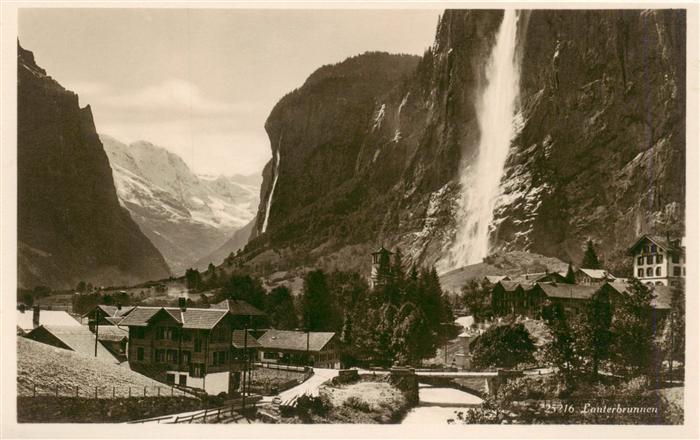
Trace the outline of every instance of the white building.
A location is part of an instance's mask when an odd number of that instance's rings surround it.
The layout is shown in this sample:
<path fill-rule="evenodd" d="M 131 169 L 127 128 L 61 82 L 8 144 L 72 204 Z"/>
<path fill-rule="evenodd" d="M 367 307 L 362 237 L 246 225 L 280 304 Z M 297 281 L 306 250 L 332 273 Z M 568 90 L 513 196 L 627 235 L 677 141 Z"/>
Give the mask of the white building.
<path fill-rule="evenodd" d="M 681 285 L 685 278 L 685 249 L 682 240 L 659 236 L 649 235 L 644 235 L 637 240 L 633 246 L 628 250 L 628 254 L 634 258 L 633 273 L 636 278 L 649 285 Z"/>

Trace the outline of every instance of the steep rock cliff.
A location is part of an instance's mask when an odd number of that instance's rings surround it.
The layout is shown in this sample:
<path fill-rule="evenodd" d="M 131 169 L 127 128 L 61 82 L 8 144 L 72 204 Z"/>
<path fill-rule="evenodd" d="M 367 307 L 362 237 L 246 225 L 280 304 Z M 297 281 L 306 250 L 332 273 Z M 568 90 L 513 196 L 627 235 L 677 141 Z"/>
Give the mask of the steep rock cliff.
<path fill-rule="evenodd" d="M 504 12 L 497 10 L 447 10 L 441 18 L 434 42 L 421 59 L 369 53 L 317 70 L 302 87 L 280 100 L 266 123 L 274 158 L 264 170 L 260 206 L 252 239 L 242 257 L 252 268 L 265 272 L 303 265 L 369 270 L 369 252 L 380 245 L 401 247 L 410 261 L 432 264 L 440 260 L 454 236 L 460 171 L 474 159 L 480 137 L 475 104 L 485 82 L 484 68 Z M 510 152 L 501 185 L 503 193 L 496 208 L 492 238 L 496 250 L 525 250 L 578 262 L 582 240 L 593 237 L 611 268 L 625 266 L 624 248 L 641 232 L 682 233 L 684 216 L 685 16 L 684 11 L 593 11 L 539 10 L 522 14 L 518 29 L 518 49 L 523 55 L 517 135 Z M 265 213 L 269 214 L 266 233 L 261 234 Z"/>
<path fill-rule="evenodd" d="M 36 64 L 32 53 L 18 46 L 18 285 L 29 288 L 38 285 L 47 285 L 53 288 L 71 288 L 81 279 L 97 285 L 127 284 L 169 276 L 169 269 L 161 255 L 119 204 L 108 159 L 96 132 L 90 107 L 80 108 L 77 94 L 65 89 Z"/>

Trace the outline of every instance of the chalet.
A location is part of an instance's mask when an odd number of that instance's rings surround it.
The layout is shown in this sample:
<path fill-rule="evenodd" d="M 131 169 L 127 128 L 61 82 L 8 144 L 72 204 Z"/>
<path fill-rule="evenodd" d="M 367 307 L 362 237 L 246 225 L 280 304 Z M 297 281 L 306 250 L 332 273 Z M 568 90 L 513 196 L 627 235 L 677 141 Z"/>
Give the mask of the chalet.
<path fill-rule="evenodd" d="M 580 268 L 574 272 L 575 282 L 577 284 L 589 285 L 594 284 L 601 284 L 607 282 L 614 281 L 615 277 L 607 271 L 602 269 L 596 269 Z"/>
<path fill-rule="evenodd" d="M 257 341 L 261 345 L 260 354 L 260 362 L 267 362 L 302 365 L 309 364 L 319 368 L 340 368 L 340 354 L 338 338 L 334 332 L 313 332 L 278 330 L 267 330 Z"/>
<path fill-rule="evenodd" d="M 678 286 L 683 284 L 685 277 L 685 247 L 682 240 L 654 235 L 642 235 L 628 250 L 628 254 L 634 258 L 633 266 L 634 276 L 648 285 L 673 285 Z"/>
<path fill-rule="evenodd" d="M 83 315 L 82 318 L 88 318 L 88 324 L 91 331 L 95 331 L 95 326 L 96 322 L 100 326 L 114 326 L 119 324 L 123 318 L 129 314 L 134 308 L 133 306 L 124 306 L 118 305 L 114 306 L 102 305 L 96 305 L 95 307 Z"/>
<path fill-rule="evenodd" d="M 234 330 L 244 328 L 250 319 L 249 315 L 236 313 L 226 309 L 214 309 L 186 308 L 186 301 L 180 301 L 180 307 L 148 307 L 136 306 L 118 325 L 129 329 L 128 359 L 131 367 L 152 377 L 171 383 L 203 389 L 209 394 L 230 393 L 234 391 L 235 383 L 231 378 L 235 370 L 242 367 L 239 363 L 234 363 L 236 350 L 233 339 Z"/>
<path fill-rule="evenodd" d="M 110 363 L 120 363 L 118 359 L 100 343 L 96 343 L 95 336 L 87 327 L 82 325 L 74 326 L 73 325 L 67 326 L 45 324 L 38 327 L 29 332 L 25 337 L 39 342 L 56 347 L 81 353 L 88 356 L 95 357 L 99 360 Z"/>
<path fill-rule="evenodd" d="M 108 325 L 106 326 L 99 326 L 96 333 L 98 341 L 120 361 L 127 361 L 128 329 L 112 325 Z"/>
<path fill-rule="evenodd" d="M 53 310 L 41 310 L 39 306 L 34 306 L 31 311 L 25 309 L 17 310 L 17 327 L 26 333 L 41 325 L 62 326 L 80 327 L 81 323 L 65 311 Z"/>
<path fill-rule="evenodd" d="M 530 316 L 536 314 L 530 293 L 536 284 L 532 282 L 504 281 L 500 281 L 492 288 L 492 307 L 493 311 L 496 316 L 503 316 L 511 314 L 517 315 Z"/>

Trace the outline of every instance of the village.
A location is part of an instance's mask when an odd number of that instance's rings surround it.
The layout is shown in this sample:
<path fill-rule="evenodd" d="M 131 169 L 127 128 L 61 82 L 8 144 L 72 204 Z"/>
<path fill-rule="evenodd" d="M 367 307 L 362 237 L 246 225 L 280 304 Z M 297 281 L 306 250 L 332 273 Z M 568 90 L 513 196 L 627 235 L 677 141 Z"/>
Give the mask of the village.
<path fill-rule="evenodd" d="M 396 288 L 405 271 L 395 269 L 400 253 L 381 248 L 371 255 L 370 295 L 386 297 L 378 303 L 365 302 L 383 310 L 394 302 L 396 311 L 376 318 L 409 328 L 392 336 L 404 338 L 404 346 L 386 346 L 391 358 L 372 357 L 354 340 L 369 333 L 350 332 L 351 315 L 345 314 L 341 331 L 323 331 L 308 318 L 295 328 L 270 326 L 269 314 L 235 294 L 215 303 L 195 302 L 182 296 L 169 305 L 97 304 L 79 313 L 71 309 L 81 302 L 72 298 L 72 308 L 19 303 L 17 312 L 19 421 L 32 421 L 32 414 L 54 414 L 55 421 L 115 421 L 137 423 L 409 423 L 425 417 L 439 423 L 509 423 L 526 416 L 511 409 L 500 415 L 484 414 L 484 403 L 493 403 L 506 384 L 537 383 L 544 388 L 573 380 L 566 372 L 581 376 L 589 368 L 583 353 L 556 360 L 557 344 L 563 343 L 562 333 L 578 319 L 585 330 L 590 310 L 606 310 L 610 317 L 597 336 L 613 333 L 613 317 L 640 288 L 648 295 L 656 342 L 669 338 L 682 348 L 683 334 L 673 334 L 677 292 L 684 290 L 685 248 L 682 240 L 645 234 L 628 248 L 635 278 L 618 278 L 604 268 L 574 267 L 570 262 L 566 271 L 525 272 L 516 276 L 496 273 L 463 282 L 462 292 L 452 292 L 452 304 L 440 319 L 452 321 L 436 332 L 418 324 L 423 319 L 401 318 L 408 302 L 395 297 L 410 295 L 411 287 Z M 683 358 L 673 346 L 664 352 L 655 388 L 675 390 L 683 383 Z M 593 355 L 596 381 L 620 383 L 628 375 L 604 367 L 610 348 Z M 553 423 L 562 419 L 545 417 L 546 411 L 539 407 L 524 412 L 530 417 Z M 404 284 L 430 278 L 429 271 L 418 275 L 415 268 L 406 272 Z M 102 402 L 86 416 L 80 409 L 91 401 Z M 583 331 L 573 331 L 565 337 L 587 339 Z M 362 331 L 380 334 L 382 324 Z M 506 346 L 501 354 L 495 347 Z M 415 348 L 427 344 L 426 351 Z"/>

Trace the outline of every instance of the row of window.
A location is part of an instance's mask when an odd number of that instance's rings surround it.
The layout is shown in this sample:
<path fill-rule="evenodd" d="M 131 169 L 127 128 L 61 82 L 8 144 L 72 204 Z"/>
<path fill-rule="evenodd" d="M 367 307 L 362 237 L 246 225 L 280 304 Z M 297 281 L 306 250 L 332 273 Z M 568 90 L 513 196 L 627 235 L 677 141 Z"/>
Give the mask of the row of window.
<path fill-rule="evenodd" d="M 155 349 L 155 363 L 178 363 L 178 351 L 173 349 Z M 224 351 L 212 352 L 212 360 L 211 365 L 215 366 L 220 365 L 224 365 L 228 359 L 228 352 Z M 191 360 L 191 352 L 187 350 L 181 352 L 181 356 L 180 363 L 185 364 L 189 364 Z M 137 347 L 137 361 L 143 361 L 145 354 L 143 347 Z"/>
<path fill-rule="evenodd" d="M 637 257 L 637 265 L 644 265 L 646 260 L 646 264 L 655 264 L 653 263 L 659 264 L 663 262 L 663 255 L 658 254 L 656 255 L 651 255 L 641 256 Z M 671 262 L 678 264 L 680 261 L 680 256 L 674 253 L 671 257 Z"/>
<path fill-rule="evenodd" d="M 647 267 L 646 270 L 643 268 L 637 268 L 637 278 L 649 277 L 654 277 L 654 276 L 658 277 L 662 276 L 662 271 L 660 266 L 655 268 L 655 270 L 651 267 Z M 680 266 L 673 266 L 673 276 L 679 277 L 680 276 L 685 276 L 685 268 L 681 268 Z"/>

